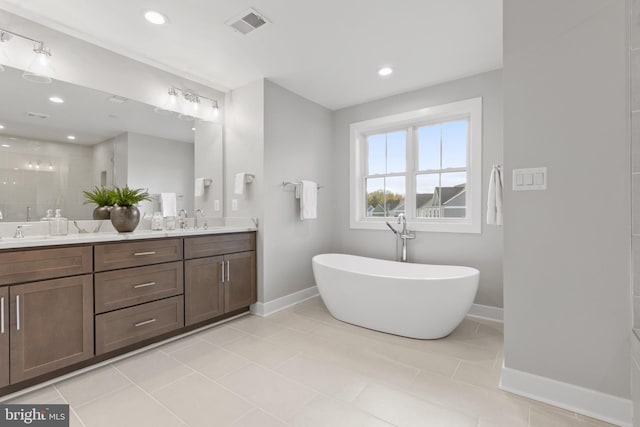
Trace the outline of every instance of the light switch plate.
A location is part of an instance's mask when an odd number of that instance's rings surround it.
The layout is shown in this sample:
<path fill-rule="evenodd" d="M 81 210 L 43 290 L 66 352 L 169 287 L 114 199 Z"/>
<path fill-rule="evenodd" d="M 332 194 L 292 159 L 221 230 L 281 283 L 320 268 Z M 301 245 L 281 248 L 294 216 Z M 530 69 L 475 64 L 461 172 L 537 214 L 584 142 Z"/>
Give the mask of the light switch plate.
<path fill-rule="evenodd" d="M 220 211 L 220 200 L 214 200 L 214 211 Z"/>
<path fill-rule="evenodd" d="M 513 169 L 512 187 L 513 191 L 520 191 L 543 190 L 547 189 L 547 167 L 539 167 L 537 168 Z"/>
<path fill-rule="evenodd" d="M 238 211 L 238 200 L 236 199 L 232 199 L 232 211 Z"/>

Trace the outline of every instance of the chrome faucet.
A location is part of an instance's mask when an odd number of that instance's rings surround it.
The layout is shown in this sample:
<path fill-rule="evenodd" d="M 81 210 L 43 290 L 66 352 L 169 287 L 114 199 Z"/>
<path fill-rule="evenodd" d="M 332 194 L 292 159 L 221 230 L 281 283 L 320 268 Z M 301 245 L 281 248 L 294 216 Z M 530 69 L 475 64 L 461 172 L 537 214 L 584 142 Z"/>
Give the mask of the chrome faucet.
<path fill-rule="evenodd" d="M 179 220 L 179 225 L 180 229 L 186 229 L 187 227 L 187 221 L 188 215 L 185 209 L 181 209 L 178 214 Z"/>
<path fill-rule="evenodd" d="M 24 238 L 23 228 L 30 227 L 30 225 L 18 225 L 15 232 L 14 237 L 15 238 Z"/>
<path fill-rule="evenodd" d="M 31 216 L 31 207 L 29 206 L 27 206 L 26 211 L 26 222 L 30 222 Z"/>
<path fill-rule="evenodd" d="M 199 223 L 198 219 L 199 217 L 202 218 L 204 217 L 204 211 L 201 209 L 197 209 L 194 215 L 194 228 L 197 229 L 199 228 Z M 207 224 L 205 220 L 203 227 L 206 231 L 207 228 Z"/>
<path fill-rule="evenodd" d="M 396 244 L 396 260 L 402 262 L 407 262 L 407 240 L 415 239 L 416 237 L 415 233 L 407 230 L 406 223 L 406 217 L 404 213 L 399 213 L 397 224 L 402 224 L 402 230 L 398 230 L 393 227 L 389 222 L 386 222 L 387 225 L 396 236 L 397 237 Z M 398 252 L 398 239 L 402 240 L 402 248 L 400 255 Z"/>

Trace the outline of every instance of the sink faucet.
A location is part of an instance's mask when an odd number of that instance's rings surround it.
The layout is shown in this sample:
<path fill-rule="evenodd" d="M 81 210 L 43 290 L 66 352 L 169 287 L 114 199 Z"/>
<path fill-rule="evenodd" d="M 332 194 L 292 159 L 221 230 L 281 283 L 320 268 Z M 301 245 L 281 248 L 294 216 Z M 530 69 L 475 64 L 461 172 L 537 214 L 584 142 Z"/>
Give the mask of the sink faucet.
<path fill-rule="evenodd" d="M 198 219 L 199 217 L 202 218 L 204 217 L 204 211 L 201 209 L 197 209 L 194 215 L 194 228 L 197 229 L 199 228 L 199 223 Z M 205 220 L 203 228 L 206 229 L 207 229 L 207 224 Z"/>
<path fill-rule="evenodd" d="M 18 225 L 15 232 L 14 237 L 15 238 L 24 238 L 23 228 L 30 227 L 30 225 Z"/>
<path fill-rule="evenodd" d="M 178 214 L 179 220 L 179 225 L 180 229 L 186 229 L 187 227 L 187 221 L 188 215 L 185 209 L 181 209 Z"/>

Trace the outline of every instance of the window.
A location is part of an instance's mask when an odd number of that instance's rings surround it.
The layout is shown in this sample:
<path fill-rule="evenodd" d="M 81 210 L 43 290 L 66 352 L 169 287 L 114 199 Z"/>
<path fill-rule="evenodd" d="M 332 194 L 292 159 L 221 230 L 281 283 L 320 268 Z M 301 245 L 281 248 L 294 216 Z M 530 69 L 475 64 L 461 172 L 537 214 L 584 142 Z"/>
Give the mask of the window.
<path fill-rule="evenodd" d="M 472 99 L 351 124 L 351 228 L 386 229 L 386 222 L 404 212 L 411 230 L 479 233 L 481 228 L 481 98 Z"/>

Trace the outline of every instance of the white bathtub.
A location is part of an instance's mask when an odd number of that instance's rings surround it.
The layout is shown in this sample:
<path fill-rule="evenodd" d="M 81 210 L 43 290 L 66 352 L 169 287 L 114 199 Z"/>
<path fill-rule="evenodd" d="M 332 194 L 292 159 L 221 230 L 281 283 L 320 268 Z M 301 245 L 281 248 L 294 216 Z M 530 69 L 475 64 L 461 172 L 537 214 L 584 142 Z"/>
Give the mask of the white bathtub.
<path fill-rule="evenodd" d="M 437 339 L 448 335 L 459 325 L 472 305 L 478 288 L 479 270 L 470 267 L 403 263 L 343 254 L 322 254 L 313 257 L 312 262 L 314 275 L 321 297 L 331 314 L 336 318 L 345 322 L 388 333 L 419 339 Z"/>

